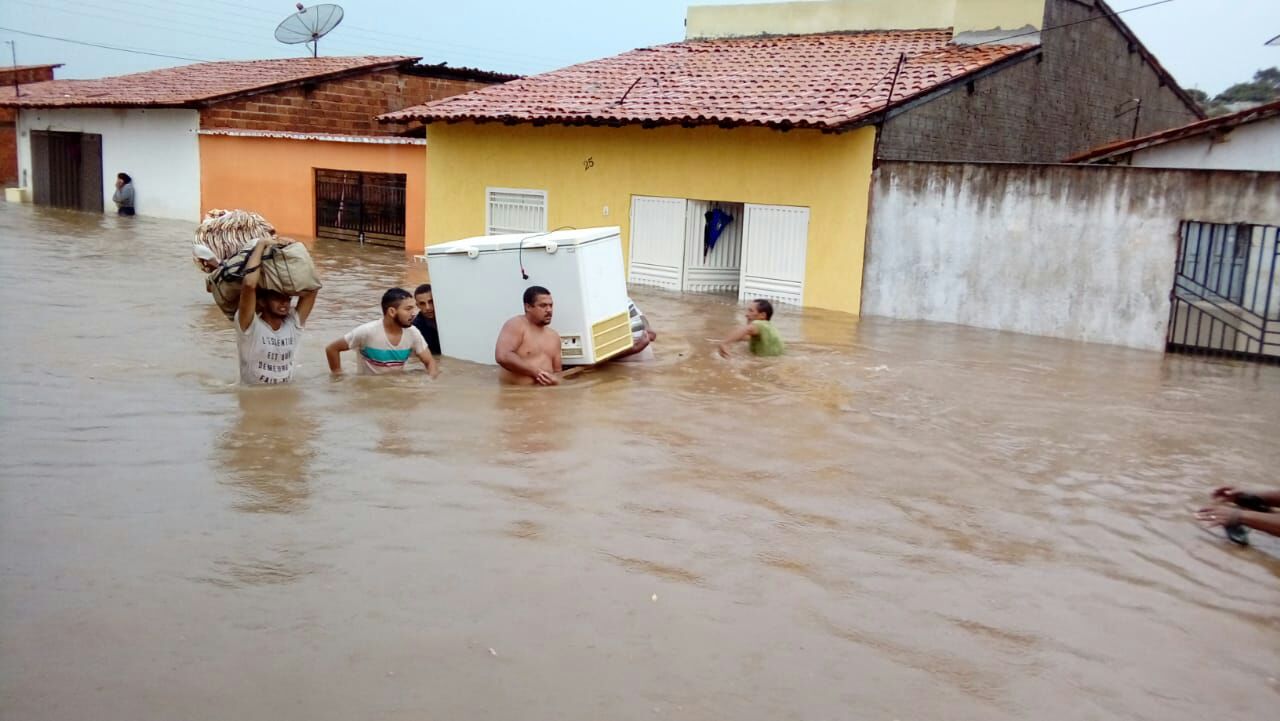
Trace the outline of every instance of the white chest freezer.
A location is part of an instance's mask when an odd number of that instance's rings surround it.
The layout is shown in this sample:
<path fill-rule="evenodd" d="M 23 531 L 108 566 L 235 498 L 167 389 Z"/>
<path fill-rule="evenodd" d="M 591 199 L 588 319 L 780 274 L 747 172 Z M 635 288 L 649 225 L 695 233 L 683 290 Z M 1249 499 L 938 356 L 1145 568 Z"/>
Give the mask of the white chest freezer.
<path fill-rule="evenodd" d="M 632 343 L 619 227 L 615 226 L 545 233 L 481 236 L 429 246 L 426 252 L 442 351 L 445 355 L 479 363 L 494 365 L 494 346 L 501 327 L 511 317 L 523 314 L 523 293 L 528 286 L 540 285 L 550 290 L 555 304 L 551 326 L 561 335 L 562 363 L 567 366 L 597 364 L 630 348 Z"/>

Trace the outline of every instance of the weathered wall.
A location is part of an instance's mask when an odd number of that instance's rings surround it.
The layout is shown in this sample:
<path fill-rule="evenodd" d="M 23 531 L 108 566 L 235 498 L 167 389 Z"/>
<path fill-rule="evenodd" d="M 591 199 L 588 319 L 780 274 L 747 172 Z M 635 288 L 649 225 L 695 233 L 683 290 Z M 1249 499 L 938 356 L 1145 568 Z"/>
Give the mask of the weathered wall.
<path fill-rule="evenodd" d="M 1133 137 L 1133 114 L 1114 117 L 1121 104 L 1133 98 L 1142 98 L 1138 136 L 1185 124 L 1198 119 L 1141 53 L 1092 3 L 1081 0 L 1047 0 L 1044 25 L 1047 29 L 1074 22 L 1079 24 L 1042 31 L 1040 55 L 974 81 L 971 92 L 965 86 L 889 119 L 883 128 L 879 156 L 884 159 L 962 161 L 1059 162 L 1069 156 L 1112 141 Z"/>
<path fill-rule="evenodd" d="M 1280 116 L 1240 126 L 1221 136 L 1210 133 L 1137 151 L 1131 154 L 1131 165 L 1146 167 L 1280 171 Z"/>
<path fill-rule="evenodd" d="M 1164 347 L 1180 220 L 1280 224 L 1280 173 L 1152 169 L 1106 166 L 905 163 L 889 161 L 877 169 L 873 181 L 863 302 L 864 314 L 947 322 L 1024 333 L 1158 350 Z"/>
<path fill-rule="evenodd" d="M 384 144 L 274 138 L 201 135 L 199 139 L 201 164 L 201 212 L 214 208 L 238 208 L 258 212 L 270 221 L 281 235 L 293 237 L 313 237 L 315 230 L 315 193 L 314 172 L 316 168 L 400 174 L 406 174 L 406 251 L 421 253 L 424 245 L 424 205 L 426 165 L 424 145 Z"/>
<path fill-rule="evenodd" d="M 443 123 L 428 127 L 429 148 L 427 210 L 428 245 L 486 233 L 486 187 L 504 187 L 547 191 L 547 227 L 621 225 L 625 254 L 629 248 L 631 197 L 639 195 L 810 207 L 803 301 L 804 305 L 858 313 L 867 203 L 874 130 L 868 127 L 837 136 L 806 131 L 779 132 L 762 128 L 664 127 L 648 130 L 633 125 L 619 128 Z"/>
<path fill-rule="evenodd" d="M 492 84 L 478 81 L 425 77 L 390 69 L 345 78 L 222 102 L 201 111 L 201 127 L 363 135 L 395 135 L 404 132 L 409 126 L 402 124 L 380 124 L 374 119 L 376 115 L 482 88 Z"/>
<path fill-rule="evenodd" d="M 954 28 L 957 33 L 979 30 L 1023 28 L 1027 26 L 1039 28 L 1045 0 L 896 0 L 890 3 L 879 0 L 826 0 L 818 2 L 787 2 L 688 7 L 686 23 L 686 37 L 690 39 L 751 36 L 763 34 L 792 34 L 868 30 Z"/>
<path fill-rule="evenodd" d="M 43 130 L 102 134 L 102 168 L 104 208 L 107 212 L 116 212 L 111 199 L 117 172 L 126 172 L 133 178 L 136 197 L 136 213 L 140 215 L 195 221 L 199 219 L 199 155 L 197 133 L 198 113 L 194 110 L 170 109 L 24 109 L 19 111 L 18 130 L 19 169 L 30 180 L 31 166 L 30 130 Z"/>

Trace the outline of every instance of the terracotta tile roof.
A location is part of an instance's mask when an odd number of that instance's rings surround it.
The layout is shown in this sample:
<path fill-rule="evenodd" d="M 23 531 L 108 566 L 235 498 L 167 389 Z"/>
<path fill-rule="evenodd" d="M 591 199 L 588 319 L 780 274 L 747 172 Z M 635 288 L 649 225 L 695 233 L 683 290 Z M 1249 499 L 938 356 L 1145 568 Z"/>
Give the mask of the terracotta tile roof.
<path fill-rule="evenodd" d="M 1103 145 L 1068 158 L 1062 161 L 1068 163 L 1094 163 L 1106 161 L 1117 156 L 1211 132 L 1223 132 L 1242 125 L 1280 115 L 1280 100 L 1235 113 L 1224 115 L 1161 131 L 1137 138 L 1118 141 Z"/>
<path fill-rule="evenodd" d="M 398 145 L 410 145 L 425 146 L 427 141 L 423 138 L 357 135 L 329 133 L 309 133 L 286 131 L 220 128 L 198 130 L 198 134 L 204 136 L 241 137 L 255 138 L 363 144 Z"/>
<path fill-rule="evenodd" d="M 547 122 L 577 124 L 705 124 L 834 129 L 855 125 L 869 116 L 1019 54 L 1030 52 L 1037 46 L 1017 45 L 962 46 L 950 44 L 951 30 L 916 30 L 824 34 L 688 41 L 640 49 L 379 116 L 383 122 L 426 121 L 458 121 Z M 902 53 L 908 58 L 894 82 L 895 68 Z M 892 102 L 887 104 L 891 84 L 894 88 Z"/>
<path fill-rule="evenodd" d="M 416 62 L 419 58 L 408 56 L 359 56 L 355 57 L 325 57 L 200 63 L 120 76 L 82 80 L 61 79 L 23 85 L 20 97 L 0 97 L 0 106 L 31 107 L 195 107 L 230 97 L 260 92 L 304 81 L 324 79 Z"/>

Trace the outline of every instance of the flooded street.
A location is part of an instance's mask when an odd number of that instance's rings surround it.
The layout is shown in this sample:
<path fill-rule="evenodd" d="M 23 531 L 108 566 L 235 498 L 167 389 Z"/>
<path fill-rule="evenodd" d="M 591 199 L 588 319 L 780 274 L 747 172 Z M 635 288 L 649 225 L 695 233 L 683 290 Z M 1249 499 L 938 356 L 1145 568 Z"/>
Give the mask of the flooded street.
<path fill-rule="evenodd" d="M 713 342 L 741 318 L 732 299 L 637 290 L 635 297 L 659 331 L 658 362 L 598 368 L 557 389 L 500 389 L 494 369 L 444 358 L 442 377 L 368 378 L 329 379 L 322 347 L 359 323 L 377 318 L 381 290 L 425 281 L 425 270 L 393 251 L 322 242 L 313 248 L 325 285 L 305 335 L 294 387 L 240 389 L 234 337 L 190 261 L 191 223 L 49 211 L 0 203 L 0 364 L 0 720 L 177 719 L 760 720 L 1273 719 L 1280 704 L 1280 540 L 1253 533 L 1254 548 L 1239 549 L 1195 526 L 1190 515 L 1214 484 L 1280 486 L 1280 368 L 1196 359 L 950 326 L 787 310 L 775 318 L 791 353 L 777 360 L 717 359 Z"/>

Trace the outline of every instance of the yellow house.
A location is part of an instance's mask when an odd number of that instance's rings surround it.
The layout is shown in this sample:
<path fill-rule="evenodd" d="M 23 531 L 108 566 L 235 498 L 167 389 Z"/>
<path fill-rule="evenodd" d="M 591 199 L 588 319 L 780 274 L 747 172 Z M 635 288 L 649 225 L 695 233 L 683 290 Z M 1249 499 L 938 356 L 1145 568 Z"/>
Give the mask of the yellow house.
<path fill-rule="evenodd" d="M 386 123 L 419 120 L 428 124 L 427 245 L 475 235 L 609 225 L 621 226 L 630 283 L 686 291 L 736 291 L 740 296 L 859 313 L 869 191 L 877 134 L 875 125 L 887 112 L 1026 58 L 1034 44 L 958 44 L 950 28 L 698 39 L 637 50 L 380 116 Z M 730 219 L 718 236 L 709 239 L 708 223 Z"/>

